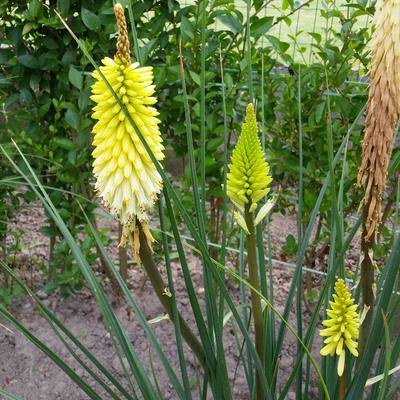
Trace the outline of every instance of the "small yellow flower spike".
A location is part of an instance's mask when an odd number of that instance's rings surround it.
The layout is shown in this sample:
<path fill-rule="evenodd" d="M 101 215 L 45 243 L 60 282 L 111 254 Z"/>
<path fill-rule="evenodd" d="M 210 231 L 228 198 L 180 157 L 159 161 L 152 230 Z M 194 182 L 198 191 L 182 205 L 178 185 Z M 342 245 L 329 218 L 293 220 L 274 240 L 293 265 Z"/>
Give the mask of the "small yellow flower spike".
<path fill-rule="evenodd" d="M 121 246 L 125 245 L 128 237 L 132 244 L 137 257 L 138 253 L 138 237 L 137 220 L 141 223 L 149 242 L 153 240 L 147 227 L 148 213 L 154 204 L 162 187 L 162 180 L 139 138 L 117 102 L 98 72 L 92 74 L 96 81 L 93 85 L 91 99 L 97 104 L 93 109 L 92 119 L 98 120 L 92 129 L 94 136 L 93 144 L 95 148 L 92 154 L 94 158 L 93 171 L 97 180 L 95 186 L 99 195 L 112 214 L 118 217 L 123 227 Z M 136 125 L 142 134 L 157 160 L 162 160 L 164 148 L 158 125 L 161 121 L 156 117 L 159 113 L 152 105 L 158 101 L 153 95 L 155 90 L 152 67 L 139 67 L 139 63 L 130 63 L 129 45 L 123 9 L 119 3 L 114 8 L 117 19 L 119 34 L 116 56 L 112 59 L 107 57 L 102 60 L 103 65 L 100 69 L 130 114 Z"/>
<path fill-rule="evenodd" d="M 336 294 L 333 294 L 333 301 L 330 301 L 331 309 L 327 310 L 328 319 L 321 323 L 328 328 L 319 331 L 322 337 L 327 337 L 324 341 L 325 345 L 320 352 L 321 356 L 333 355 L 336 353 L 339 357 L 337 369 L 338 375 L 342 376 L 345 364 L 345 351 L 346 347 L 356 358 L 358 355 L 357 347 L 358 343 L 352 339 L 358 339 L 359 333 L 360 318 L 357 312 L 357 304 L 354 304 L 354 300 L 344 282 L 343 279 L 338 279 L 335 285 L 335 290 Z"/>
<path fill-rule="evenodd" d="M 227 175 L 227 193 L 229 197 L 238 208 L 243 211 L 245 207 L 249 202 L 249 211 L 252 212 L 257 208 L 257 202 L 263 198 L 269 191 L 269 185 L 272 179 L 269 175 L 269 166 L 265 160 L 265 154 L 262 149 L 258 134 L 258 128 L 253 104 L 249 103 L 247 107 L 245 121 L 242 127 L 242 131 L 232 156 L 231 163 L 228 167 L 230 172 Z"/>

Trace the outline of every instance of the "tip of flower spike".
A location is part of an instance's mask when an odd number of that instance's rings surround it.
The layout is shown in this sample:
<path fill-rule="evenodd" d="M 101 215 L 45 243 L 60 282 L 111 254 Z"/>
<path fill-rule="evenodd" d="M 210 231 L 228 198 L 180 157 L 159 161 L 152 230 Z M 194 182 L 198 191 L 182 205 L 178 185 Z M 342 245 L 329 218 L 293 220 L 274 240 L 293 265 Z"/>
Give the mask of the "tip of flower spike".
<path fill-rule="evenodd" d="M 124 10 L 121 4 L 120 3 L 116 3 L 114 6 L 114 13 L 124 13 Z"/>
<path fill-rule="evenodd" d="M 254 107 L 253 103 L 249 103 L 246 108 L 246 113 L 245 122 L 248 123 L 256 123 L 256 118 L 255 114 Z"/>
<path fill-rule="evenodd" d="M 253 103 L 249 103 L 246 108 L 246 112 L 249 113 L 254 113 L 254 107 Z"/>
<path fill-rule="evenodd" d="M 118 29 L 118 38 L 116 47 L 117 51 L 116 50 L 115 58 L 120 60 L 125 63 L 130 63 L 130 44 L 128 36 L 127 26 L 125 17 L 124 13 L 124 9 L 120 3 L 116 3 L 114 6 L 114 12 L 116 17 Z"/>

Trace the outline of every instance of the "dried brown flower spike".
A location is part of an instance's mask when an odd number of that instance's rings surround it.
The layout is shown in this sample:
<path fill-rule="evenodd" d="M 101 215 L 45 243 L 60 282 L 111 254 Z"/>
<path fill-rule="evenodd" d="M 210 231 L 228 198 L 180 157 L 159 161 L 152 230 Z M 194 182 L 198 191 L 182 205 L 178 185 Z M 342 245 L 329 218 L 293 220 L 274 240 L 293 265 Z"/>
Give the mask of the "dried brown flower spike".
<path fill-rule="evenodd" d="M 375 21 L 376 27 L 372 40 L 372 63 L 370 79 L 371 79 L 365 125 L 365 135 L 362 148 L 362 161 L 358 175 L 358 185 L 362 185 L 365 190 L 363 202 L 368 209 L 366 215 L 366 237 L 368 241 L 374 234 L 381 218 L 381 211 L 382 195 L 385 188 L 388 168 L 391 156 L 393 135 L 400 111 L 400 0 L 378 0 L 376 7 Z"/>
<path fill-rule="evenodd" d="M 385 188 L 388 168 L 392 150 L 393 135 L 400 111 L 400 0 L 378 0 L 376 7 L 375 21 L 376 27 L 372 40 L 372 61 L 370 86 L 365 125 L 365 135 L 362 150 L 362 161 L 358 175 L 358 184 L 363 186 L 365 192 L 362 204 L 363 208 L 363 223 L 361 243 L 361 277 L 360 282 L 363 308 L 366 313 L 361 329 L 359 348 L 361 355 L 366 349 L 366 343 L 370 332 L 375 298 L 374 294 L 375 268 L 373 257 L 373 249 L 377 228 L 381 221 L 382 196 Z"/>

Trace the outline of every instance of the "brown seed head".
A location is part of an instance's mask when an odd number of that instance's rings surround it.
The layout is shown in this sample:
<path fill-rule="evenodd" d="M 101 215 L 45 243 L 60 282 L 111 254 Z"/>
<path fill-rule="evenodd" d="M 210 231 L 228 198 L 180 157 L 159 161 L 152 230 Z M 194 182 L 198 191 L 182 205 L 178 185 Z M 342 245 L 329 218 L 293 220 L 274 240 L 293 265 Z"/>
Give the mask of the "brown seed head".
<path fill-rule="evenodd" d="M 376 7 L 376 13 L 375 18 L 376 28 L 372 38 L 372 64 L 370 78 L 370 85 L 365 124 L 365 133 L 362 148 L 362 161 L 359 171 L 357 181 L 358 185 L 363 186 L 365 191 L 363 203 L 367 209 L 365 226 L 367 232 L 365 237 L 368 241 L 374 234 L 381 220 L 382 197 L 386 184 L 387 173 L 391 155 L 393 135 L 400 111 L 400 0 L 378 0 Z"/>
<path fill-rule="evenodd" d="M 130 44 L 128 36 L 127 26 L 125 17 L 124 13 L 124 9 L 120 3 L 116 3 L 114 7 L 114 12 L 116 17 L 118 29 L 118 38 L 116 48 L 116 52 L 115 57 L 125 63 L 130 63 Z"/>

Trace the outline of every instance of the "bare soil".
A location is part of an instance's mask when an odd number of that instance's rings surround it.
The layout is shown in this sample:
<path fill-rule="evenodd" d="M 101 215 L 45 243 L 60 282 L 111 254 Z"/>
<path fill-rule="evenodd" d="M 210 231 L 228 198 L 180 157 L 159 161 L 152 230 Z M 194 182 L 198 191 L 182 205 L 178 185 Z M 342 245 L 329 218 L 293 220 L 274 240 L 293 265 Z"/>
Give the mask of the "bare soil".
<path fill-rule="evenodd" d="M 6 321 L 0 319 L 0 387 L 25 400 L 82 400 L 88 398 L 49 358 Z M 123 372 L 114 351 L 110 336 L 104 326 L 100 311 L 88 289 L 83 290 L 67 298 L 62 298 L 56 293 L 45 297 L 43 301 L 58 317 L 120 380 L 124 381 Z M 24 227 L 25 233 L 21 238 L 21 247 L 16 257 L 17 272 L 37 291 L 44 279 L 37 267 L 41 262 L 45 264 L 48 260 L 48 239 L 38 231 L 45 217 L 40 207 L 22 209 L 12 228 Z M 107 279 L 98 271 L 99 278 L 103 281 L 115 312 L 140 358 L 146 367 L 151 378 L 153 374 L 149 365 L 149 356 L 153 359 L 154 369 L 164 399 L 175 399 L 174 391 L 156 355 L 152 350 L 145 334 L 135 317 L 125 305 L 117 302 Z M 293 275 L 293 269 L 281 263 L 293 261 L 282 253 L 282 247 L 288 234 L 296 235 L 296 220 L 290 216 L 274 215 L 271 225 L 272 256 L 275 260 L 273 264 L 273 285 L 275 289 L 275 304 L 279 311 L 283 311 Z M 66 360 L 81 377 L 88 378 L 88 374 L 72 358 L 27 297 L 22 297 L 9 308 L 13 315 L 33 333 Z M 132 293 L 148 320 L 163 316 L 164 312 L 141 268 L 135 265 L 130 267 L 128 283 Z M 224 339 L 230 375 L 235 399 L 249 399 L 243 370 L 239 368 L 233 381 L 238 360 L 238 353 L 232 327 L 227 323 Z M 152 324 L 153 329 L 174 369 L 179 377 L 179 366 L 173 324 L 165 319 Z M 190 326 L 195 326 L 179 263 L 173 259 L 173 272 L 179 309 Z M 292 368 L 297 345 L 296 340 L 288 333 L 281 356 L 278 382 L 284 383 Z M 201 261 L 189 253 L 190 271 L 203 308 L 204 304 Z M 186 357 L 190 379 L 194 382 L 194 399 L 198 392 L 196 382 L 198 365 L 186 347 Z M 238 305 L 240 301 L 239 288 L 235 282 L 227 278 L 227 285 Z M 117 236 L 117 225 L 109 220 L 99 221 L 99 226 L 109 226 L 111 236 Z M 311 397 L 317 399 L 319 387 L 315 374 L 312 370 L 314 382 Z M 116 260 L 118 251 L 116 239 L 109 248 L 111 256 Z M 103 389 L 95 387 L 104 399 L 110 398 Z M 294 327 L 297 321 L 292 311 L 289 321 Z M 319 345 L 318 340 L 312 354 L 318 358 Z M 303 326 L 307 327 L 308 313 L 305 309 Z M 318 286 L 319 276 L 312 276 L 313 285 Z M 355 265 L 356 254 L 348 260 L 350 264 Z M 323 269 L 325 257 L 316 268 Z M 289 392 L 287 399 L 294 398 L 294 392 Z M 160 269 L 164 274 L 164 268 L 160 263 Z"/>

